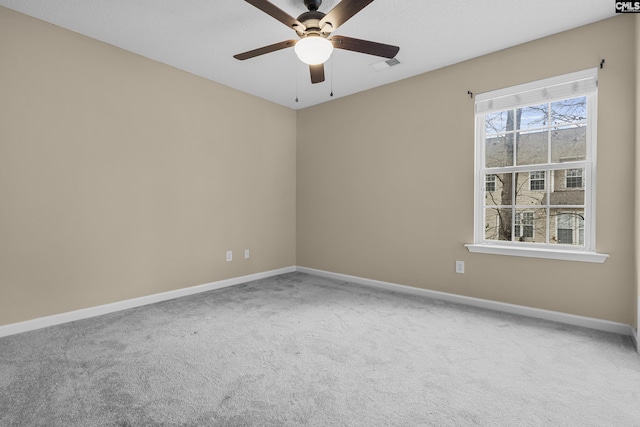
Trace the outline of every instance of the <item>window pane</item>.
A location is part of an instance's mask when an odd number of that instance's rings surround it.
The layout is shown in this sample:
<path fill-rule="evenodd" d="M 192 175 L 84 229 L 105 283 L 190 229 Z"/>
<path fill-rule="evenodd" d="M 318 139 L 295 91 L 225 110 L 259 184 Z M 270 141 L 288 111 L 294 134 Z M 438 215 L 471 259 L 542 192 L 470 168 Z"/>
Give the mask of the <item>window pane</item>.
<path fill-rule="evenodd" d="M 497 167 L 513 166 L 513 157 L 514 153 L 513 142 L 513 133 L 508 133 L 510 134 L 490 137 L 485 140 L 485 164 L 486 168 Z"/>
<path fill-rule="evenodd" d="M 516 205 L 542 205 L 546 204 L 546 200 L 547 194 L 545 190 L 546 188 L 546 180 L 547 175 L 546 171 L 533 171 L 531 172 L 524 172 L 516 173 L 517 178 L 516 193 Z"/>
<path fill-rule="evenodd" d="M 513 241 L 527 242 L 546 243 L 546 209 L 517 209 L 515 217 Z"/>
<path fill-rule="evenodd" d="M 485 193 L 485 206 L 496 206 L 513 205 L 513 174 L 509 173 L 504 174 L 497 174 L 493 175 L 495 178 L 495 191 L 491 192 L 487 191 Z"/>
<path fill-rule="evenodd" d="M 551 103 L 551 125 L 561 125 L 586 121 L 587 111 L 587 106 L 586 97 L 583 96 Z"/>
<path fill-rule="evenodd" d="M 546 130 L 535 132 L 525 133 L 521 132 L 517 134 L 517 140 L 516 144 L 517 148 L 517 165 L 543 164 L 548 162 L 548 133 Z"/>
<path fill-rule="evenodd" d="M 564 209 L 552 209 L 551 214 L 551 230 L 555 230 L 550 239 L 550 243 L 573 245 L 584 245 L 584 209 L 574 209 L 570 210 Z"/>
<path fill-rule="evenodd" d="M 567 189 L 574 188 L 582 188 L 583 186 L 583 177 L 581 176 L 571 176 L 567 175 L 566 178 L 566 183 L 565 185 Z"/>
<path fill-rule="evenodd" d="M 578 161 L 586 159 L 586 125 L 579 125 L 581 126 L 559 127 L 551 129 L 551 161 L 554 163 L 560 163 L 570 161 Z"/>
<path fill-rule="evenodd" d="M 511 240 L 512 210 L 509 208 L 485 208 L 485 240 L 496 240 L 509 241 Z"/>
<path fill-rule="evenodd" d="M 486 135 L 503 134 L 506 132 L 507 114 L 506 110 L 501 112 L 493 113 L 485 115 L 485 131 Z"/>
<path fill-rule="evenodd" d="M 523 130 L 544 127 L 548 125 L 548 104 L 542 104 L 538 105 L 521 108 L 516 111 L 516 123 L 518 124 L 517 129 Z"/>

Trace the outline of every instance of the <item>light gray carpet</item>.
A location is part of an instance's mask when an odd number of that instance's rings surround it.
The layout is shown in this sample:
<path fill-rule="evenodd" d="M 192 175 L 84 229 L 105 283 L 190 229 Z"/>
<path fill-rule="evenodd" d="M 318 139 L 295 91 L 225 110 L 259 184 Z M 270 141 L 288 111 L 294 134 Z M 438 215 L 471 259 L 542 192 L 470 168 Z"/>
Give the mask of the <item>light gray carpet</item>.
<path fill-rule="evenodd" d="M 299 273 L 290 274 L 0 339 L 0 426 L 446 426 L 640 426 L 640 358 L 627 337 L 357 286 Z"/>

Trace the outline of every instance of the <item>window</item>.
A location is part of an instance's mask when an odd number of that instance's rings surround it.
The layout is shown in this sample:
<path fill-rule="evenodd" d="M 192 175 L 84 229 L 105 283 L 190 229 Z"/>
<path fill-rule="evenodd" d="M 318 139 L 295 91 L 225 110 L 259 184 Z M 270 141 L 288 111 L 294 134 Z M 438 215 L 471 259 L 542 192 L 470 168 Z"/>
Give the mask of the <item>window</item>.
<path fill-rule="evenodd" d="M 519 212 L 515 217 L 515 236 L 519 238 L 520 241 L 524 241 L 525 238 L 534 238 L 534 212 Z"/>
<path fill-rule="evenodd" d="M 583 169 L 567 169 L 565 176 L 565 188 L 583 188 Z"/>
<path fill-rule="evenodd" d="M 480 182 L 475 191 L 475 231 L 474 244 L 467 245 L 470 251 L 603 262 L 607 255 L 595 253 L 595 179 L 597 83 L 597 68 L 477 95 L 476 100 L 476 182 Z"/>
<path fill-rule="evenodd" d="M 492 192 L 496 191 L 496 176 L 493 174 L 489 174 L 485 175 L 485 191 L 488 192 Z"/>
<path fill-rule="evenodd" d="M 556 224 L 557 222 L 557 234 L 559 243 L 573 245 L 573 244 L 580 245 L 584 244 L 584 218 L 580 212 L 575 212 L 567 213 L 558 213 Z"/>
<path fill-rule="evenodd" d="M 533 171 L 529 173 L 529 181 L 530 191 L 545 191 L 545 171 Z"/>

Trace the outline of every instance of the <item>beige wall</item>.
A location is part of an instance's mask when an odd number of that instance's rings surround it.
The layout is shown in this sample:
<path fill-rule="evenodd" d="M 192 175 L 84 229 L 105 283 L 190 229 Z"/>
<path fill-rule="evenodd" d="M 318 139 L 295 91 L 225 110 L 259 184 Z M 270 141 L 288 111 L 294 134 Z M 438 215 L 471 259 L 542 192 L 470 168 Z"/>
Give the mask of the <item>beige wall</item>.
<path fill-rule="evenodd" d="M 634 241 L 635 119 L 635 83 L 634 17 L 625 15 L 549 37 L 298 112 L 297 195 L 297 265 L 453 293 L 627 323 L 635 323 L 636 295 Z M 473 241 L 474 102 L 467 94 L 467 90 L 478 93 L 597 66 L 602 58 L 607 59 L 599 80 L 597 214 L 597 250 L 611 255 L 604 264 L 471 254 L 462 246 Z M 455 260 L 466 261 L 466 275 L 454 274 Z M 317 132 L 318 126 L 328 126 L 324 132 Z"/>
<path fill-rule="evenodd" d="M 639 331 L 640 321 L 640 51 L 640 15 L 635 15 L 635 50 L 636 72 L 636 112 L 635 120 L 636 128 L 636 177 L 635 181 L 636 185 L 635 202 L 635 232 L 636 242 L 635 251 L 636 273 L 635 277 L 636 285 L 636 330 Z M 637 344 L 638 351 L 640 352 L 640 340 Z"/>
<path fill-rule="evenodd" d="M 640 207 L 634 210 L 636 141 L 640 139 L 637 96 L 629 87 L 640 80 L 634 44 L 620 41 L 640 39 L 631 15 L 622 16 L 301 111 L 295 112 L 0 7 L 0 325 L 296 264 L 304 266 L 414 286 L 622 322 L 636 324 L 640 289 L 632 228 Z M 473 101 L 467 95 L 596 66 L 602 57 L 607 61 L 600 75 L 598 138 L 598 251 L 612 255 L 605 265 L 471 254 L 462 246 L 473 237 Z M 454 274 L 454 260 L 466 261 L 466 275 Z M 223 252 L 234 249 L 235 261 L 226 264 Z M 240 259 L 244 247 L 252 250 L 251 260 Z M 328 126 L 329 132 L 317 132 L 319 123 Z"/>
<path fill-rule="evenodd" d="M 0 325 L 233 277 L 295 265 L 295 112 L 0 7 Z M 225 263 L 225 250 L 234 250 L 234 262 Z M 244 261 L 240 251 L 250 248 L 252 259 Z"/>

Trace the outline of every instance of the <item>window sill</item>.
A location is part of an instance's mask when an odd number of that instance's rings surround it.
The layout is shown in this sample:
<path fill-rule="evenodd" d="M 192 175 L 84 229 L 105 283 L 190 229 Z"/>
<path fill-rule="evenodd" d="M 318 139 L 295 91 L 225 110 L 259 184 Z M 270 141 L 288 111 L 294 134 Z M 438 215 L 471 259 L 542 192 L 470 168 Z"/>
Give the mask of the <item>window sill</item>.
<path fill-rule="evenodd" d="M 539 258 L 584 262 L 599 263 L 604 263 L 609 256 L 608 254 L 602 254 L 593 252 L 579 251 L 559 250 L 543 248 L 521 247 L 504 246 L 484 244 L 466 244 L 465 246 L 471 253 L 479 253 L 499 255 Z"/>

